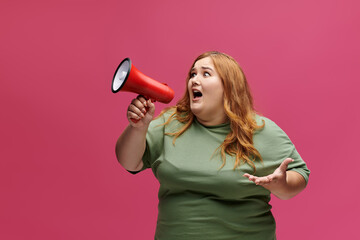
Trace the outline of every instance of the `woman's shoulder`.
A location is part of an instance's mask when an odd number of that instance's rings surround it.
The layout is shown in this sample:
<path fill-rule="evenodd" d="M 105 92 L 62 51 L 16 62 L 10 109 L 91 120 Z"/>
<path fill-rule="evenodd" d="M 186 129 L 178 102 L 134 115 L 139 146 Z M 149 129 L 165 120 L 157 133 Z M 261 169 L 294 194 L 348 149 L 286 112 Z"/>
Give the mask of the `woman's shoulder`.
<path fill-rule="evenodd" d="M 265 116 L 258 113 L 256 113 L 255 116 L 255 120 L 258 126 L 259 125 L 264 125 L 262 124 L 268 125 L 266 124 L 272 125 L 270 126 L 276 125 L 274 121 L 273 121 L 267 117 L 265 117 Z"/>
<path fill-rule="evenodd" d="M 164 109 L 159 115 L 152 120 L 150 124 L 150 128 L 156 128 L 160 127 L 164 128 L 168 128 L 173 125 L 177 123 L 178 123 L 175 116 L 176 108 L 174 107 L 171 107 Z"/>
<path fill-rule="evenodd" d="M 176 108 L 174 107 L 168 107 L 161 111 L 161 112 L 156 118 L 155 117 L 153 121 L 156 121 L 164 123 L 170 119 L 168 118 L 171 118 L 174 114 L 176 112 Z"/>
<path fill-rule="evenodd" d="M 174 107 L 170 107 L 165 109 L 164 109 L 158 116 L 151 121 L 148 129 L 148 133 L 159 133 L 157 134 L 163 133 L 161 134 L 170 133 L 174 133 L 178 131 L 183 125 L 183 123 L 179 122 L 176 117 L 176 108 Z"/>
<path fill-rule="evenodd" d="M 257 116 L 257 121 L 265 123 L 264 127 L 255 131 L 253 136 L 254 138 L 254 143 L 256 143 L 258 148 L 263 148 L 264 150 L 264 147 L 269 150 L 274 152 L 274 153 L 278 151 L 282 152 L 286 151 L 287 152 L 291 151 L 293 149 L 293 145 L 288 135 L 272 120 L 267 117 L 261 116 Z"/>
<path fill-rule="evenodd" d="M 268 133 L 271 134 L 277 133 L 278 134 L 283 134 L 284 132 L 273 120 L 269 118 L 259 114 L 256 114 L 255 117 L 256 122 L 258 126 L 260 126 L 264 125 L 263 127 L 258 130 L 258 132 L 262 132 L 264 134 Z"/>

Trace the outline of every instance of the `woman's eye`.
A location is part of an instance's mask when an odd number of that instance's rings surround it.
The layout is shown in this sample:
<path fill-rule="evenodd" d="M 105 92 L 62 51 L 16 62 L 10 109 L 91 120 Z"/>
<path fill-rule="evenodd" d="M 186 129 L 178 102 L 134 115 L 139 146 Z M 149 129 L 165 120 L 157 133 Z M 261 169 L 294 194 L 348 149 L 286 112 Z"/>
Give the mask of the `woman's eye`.
<path fill-rule="evenodd" d="M 192 78 L 196 76 L 196 73 L 191 73 L 190 76 L 190 78 Z"/>
<path fill-rule="evenodd" d="M 211 75 L 207 72 L 204 72 L 204 76 L 209 76 Z"/>

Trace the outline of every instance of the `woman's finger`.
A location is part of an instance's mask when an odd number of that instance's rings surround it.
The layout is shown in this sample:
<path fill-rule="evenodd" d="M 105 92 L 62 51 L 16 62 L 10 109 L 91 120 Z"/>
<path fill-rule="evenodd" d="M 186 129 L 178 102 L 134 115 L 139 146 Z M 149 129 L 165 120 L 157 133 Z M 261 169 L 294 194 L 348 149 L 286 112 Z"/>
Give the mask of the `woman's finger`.
<path fill-rule="evenodd" d="M 249 178 L 251 175 L 247 173 L 243 174 L 243 176 Z"/>
<path fill-rule="evenodd" d="M 246 177 L 251 181 L 255 182 L 258 178 L 258 177 L 252 175 L 245 173 L 247 174 L 242 175 L 245 177 Z"/>
<path fill-rule="evenodd" d="M 148 107 L 147 100 L 144 96 L 140 95 L 138 95 L 137 99 L 146 107 Z"/>
<path fill-rule="evenodd" d="M 128 107 L 128 112 L 132 113 L 136 115 L 140 118 L 144 117 L 144 113 L 136 106 L 132 104 Z"/>
<path fill-rule="evenodd" d="M 133 99 L 131 105 L 129 106 L 133 105 L 137 108 L 143 113 L 145 114 L 146 113 L 146 109 L 144 104 L 140 99 L 136 98 L 137 99 Z"/>
<path fill-rule="evenodd" d="M 128 111 L 127 117 L 129 118 L 127 119 L 131 119 L 138 120 L 142 118 L 140 117 L 136 114 L 132 112 Z"/>
<path fill-rule="evenodd" d="M 261 185 L 266 184 L 270 182 L 270 179 L 267 177 L 260 177 L 256 179 L 255 182 L 257 185 Z"/>
<path fill-rule="evenodd" d="M 288 158 L 284 160 L 279 167 L 279 168 L 282 172 L 286 172 L 287 168 L 289 163 L 293 162 L 294 160 L 290 158 Z"/>

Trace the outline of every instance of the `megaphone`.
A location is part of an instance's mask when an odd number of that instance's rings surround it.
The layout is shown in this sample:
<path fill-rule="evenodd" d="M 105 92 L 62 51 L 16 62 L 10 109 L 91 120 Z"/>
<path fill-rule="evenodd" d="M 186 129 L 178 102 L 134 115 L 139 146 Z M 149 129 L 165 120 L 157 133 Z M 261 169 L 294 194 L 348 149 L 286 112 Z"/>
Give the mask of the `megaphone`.
<path fill-rule="evenodd" d="M 113 78 L 112 85 L 112 92 L 117 93 L 118 91 L 122 91 L 133 92 L 141 95 L 146 98 L 150 99 L 164 103 L 169 103 L 174 97 L 174 91 L 169 87 L 165 84 L 159 82 L 147 76 L 138 70 L 131 62 L 130 58 L 125 58 L 119 65 L 116 70 Z"/>

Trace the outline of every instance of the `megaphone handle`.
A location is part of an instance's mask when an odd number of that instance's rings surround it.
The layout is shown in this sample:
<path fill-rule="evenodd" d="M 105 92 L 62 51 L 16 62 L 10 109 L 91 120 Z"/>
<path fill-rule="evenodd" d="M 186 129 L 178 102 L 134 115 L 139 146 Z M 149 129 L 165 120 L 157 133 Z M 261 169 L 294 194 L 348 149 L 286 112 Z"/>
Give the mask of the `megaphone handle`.
<path fill-rule="evenodd" d="M 138 95 L 143 97 L 147 100 L 151 99 L 150 100 L 152 101 L 150 102 L 156 102 L 156 99 L 150 98 L 149 97 L 142 95 Z"/>

